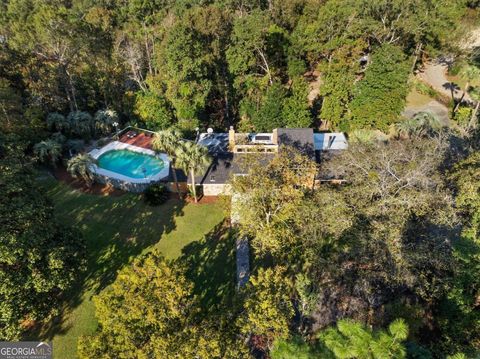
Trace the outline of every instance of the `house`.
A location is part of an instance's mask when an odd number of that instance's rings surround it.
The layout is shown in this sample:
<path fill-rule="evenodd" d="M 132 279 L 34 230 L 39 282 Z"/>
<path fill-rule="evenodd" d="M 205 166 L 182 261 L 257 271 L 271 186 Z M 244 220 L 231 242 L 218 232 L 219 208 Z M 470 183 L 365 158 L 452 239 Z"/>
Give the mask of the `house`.
<path fill-rule="evenodd" d="M 229 179 L 234 176 L 247 174 L 248 168 L 244 164 L 253 153 L 257 155 L 255 159 L 267 163 L 281 150 L 282 146 L 292 146 L 307 156 L 315 160 L 320 161 L 323 152 L 342 150 L 349 147 L 344 133 L 314 133 L 312 128 L 283 128 L 275 129 L 270 133 L 236 133 L 232 126 L 228 133 L 215 133 L 210 128 L 207 133 L 199 134 L 197 143 L 206 147 L 212 157 L 212 163 L 205 172 L 196 178 L 196 183 L 202 185 L 204 196 L 216 196 L 229 193 Z"/>

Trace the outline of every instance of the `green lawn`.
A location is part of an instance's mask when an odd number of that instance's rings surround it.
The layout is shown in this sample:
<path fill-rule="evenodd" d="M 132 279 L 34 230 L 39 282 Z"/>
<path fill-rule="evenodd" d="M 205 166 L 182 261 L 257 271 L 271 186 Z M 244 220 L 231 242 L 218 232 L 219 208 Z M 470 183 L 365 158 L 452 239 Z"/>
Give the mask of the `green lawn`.
<path fill-rule="evenodd" d="M 412 88 L 407 97 L 406 102 L 406 107 L 409 108 L 417 108 L 425 106 L 431 102 L 431 101 L 435 101 L 435 99 L 427 95 L 421 93 L 414 88 Z"/>
<path fill-rule="evenodd" d="M 447 77 L 448 81 L 452 82 L 459 86 L 460 92 L 461 93 L 462 93 L 467 83 L 467 79 L 464 77 L 460 75 L 451 75 L 447 74 L 446 79 Z M 480 86 L 480 80 L 476 79 L 471 82 L 470 81 L 470 86 L 471 86 L 475 87 Z"/>
<path fill-rule="evenodd" d="M 75 226 L 81 230 L 87 240 L 88 254 L 88 268 L 83 281 L 68 296 L 69 300 L 59 315 L 48 324 L 29 336 L 32 339 L 53 340 L 55 358 L 75 358 L 77 342 L 79 336 L 93 333 L 97 327 L 92 296 L 97 294 L 113 281 L 118 271 L 135 257 L 157 247 L 167 258 L 183 260 L 187 265 L 197 293 L 201 296 L 205 305 L 211 305 L 231 294 L 234 289 L 234 246 L 228 230 L 223 224 L 223 210 L 219 204 L 194 205 L 172 200 L 159 207 L 150 207 L 144 204 L 140 195 L 128 194 L 118 197 L 99 196 L 86 194 L 54 180 L 43 180 L 43 184 L 46 191 L 54 201 L 56 212 L 61 221 Z"/>

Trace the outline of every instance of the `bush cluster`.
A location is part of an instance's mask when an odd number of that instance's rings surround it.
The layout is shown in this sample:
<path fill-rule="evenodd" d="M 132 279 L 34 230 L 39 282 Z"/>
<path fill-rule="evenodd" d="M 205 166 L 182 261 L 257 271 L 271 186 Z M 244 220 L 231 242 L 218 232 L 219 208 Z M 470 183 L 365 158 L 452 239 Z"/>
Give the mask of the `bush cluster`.
<path fill-rule="evenodd" d="M 163 184 L 158 183 L 150 185 L 145 191 L 144 194 L 144 198 L 146 203 L 152 206 L 156 206 L 160 205 L 164 203 L 168 200 L 169 196 L 169 193 L 167 189 Z"/>

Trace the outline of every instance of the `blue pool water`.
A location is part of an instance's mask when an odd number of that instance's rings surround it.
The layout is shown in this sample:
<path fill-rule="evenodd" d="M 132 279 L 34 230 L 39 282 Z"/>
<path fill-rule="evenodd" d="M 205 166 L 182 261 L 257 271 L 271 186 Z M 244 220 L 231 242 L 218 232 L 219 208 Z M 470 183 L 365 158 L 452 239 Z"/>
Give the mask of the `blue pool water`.
<path fill-rule="evenodd" d="M 103 153 L 98 159 L 98 166 L 107 170 L 132 178 L 145 178 L 156 175 L 163 169 L 165 165 L 162 159 L 152 156 L 127 150 L 114 150 Z"/>

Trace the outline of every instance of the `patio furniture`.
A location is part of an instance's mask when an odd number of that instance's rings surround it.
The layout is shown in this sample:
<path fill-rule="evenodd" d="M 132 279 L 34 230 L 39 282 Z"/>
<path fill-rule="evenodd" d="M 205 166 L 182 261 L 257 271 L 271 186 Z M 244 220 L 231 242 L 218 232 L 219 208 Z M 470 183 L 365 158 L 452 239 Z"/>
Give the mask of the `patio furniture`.
<path fill-rule="evenodd" d="M 137 136 L 138 134 L 137 132 L 133 131 L 129 131 L 128 133 L 127 131 L 126 137 L 129 139 L 131 139 Z"/>

